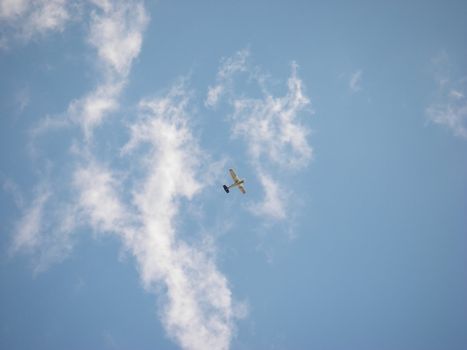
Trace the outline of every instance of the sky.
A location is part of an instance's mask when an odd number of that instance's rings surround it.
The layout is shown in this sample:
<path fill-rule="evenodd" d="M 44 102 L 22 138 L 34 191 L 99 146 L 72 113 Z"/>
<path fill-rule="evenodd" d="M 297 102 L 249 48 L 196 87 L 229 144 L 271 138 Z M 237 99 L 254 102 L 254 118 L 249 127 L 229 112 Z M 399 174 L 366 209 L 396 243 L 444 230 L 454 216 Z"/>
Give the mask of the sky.
<path fill-rule="evenodd" d="M 0 0 L 0 349 L 172 349 L 461 350 L 467 348 L 467 30 L 466 1 L 246 1 Z M 230 183 L 229 167 L 245 180 L 246 195 L 234 189 L 227 195 L 221 186 Z"/>

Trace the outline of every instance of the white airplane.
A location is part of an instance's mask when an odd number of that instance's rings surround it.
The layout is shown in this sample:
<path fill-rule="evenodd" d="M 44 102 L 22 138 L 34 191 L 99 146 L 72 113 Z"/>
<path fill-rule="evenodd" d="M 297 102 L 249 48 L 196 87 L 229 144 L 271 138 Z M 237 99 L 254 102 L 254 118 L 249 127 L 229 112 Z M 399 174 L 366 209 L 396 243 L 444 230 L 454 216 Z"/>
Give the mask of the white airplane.
<path fill-rule="evenodd" d="M 229 169 L 230 174 L 234 182 L 233 184 L 229 186 L 223 185 L 223 187 L 226 193 L 229 193 L 230 188 L 237 187 L 238 187 L 240 191 L 244 194 L 246 193 L 245 189 L 243 185 L 244 184 L 244 180 L 239 179 L 233 169 Z"/>

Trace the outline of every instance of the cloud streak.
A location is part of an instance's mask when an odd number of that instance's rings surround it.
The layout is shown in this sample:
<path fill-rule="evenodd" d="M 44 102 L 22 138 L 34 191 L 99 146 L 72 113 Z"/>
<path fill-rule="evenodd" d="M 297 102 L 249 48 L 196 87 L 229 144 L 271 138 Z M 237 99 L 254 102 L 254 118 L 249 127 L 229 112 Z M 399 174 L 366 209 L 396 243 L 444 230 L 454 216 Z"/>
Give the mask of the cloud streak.
<path fill-rule="evenodd" d="M 292 63 L 292 72 L 287 84 L 288 90 L 286 95 L 282 97 L 275 97 L 266 92 L 262 99 L 238 98 L 233 100 L 234 111 L 233 118 L 233 134 L 237 137 L 241 137 L 247 142 L 249 155 L 255 163 L 264 160 L 283 167 L 299 168 L 306 165 L 312 155 L 312 150 L 307 141 L 309 130 L 299 122 L 298 116 L 300 112 L 305 110 L 310 102 L 303 92 L 303 85 L 297 74 L 297 65 Z"/>
<path fill-rule="evenodd" d="M 9 32 L 2 39 L 4 48 L 8 47 L 8 42 L 15 38 L 23 41 L 27 41 L 36 36 L 43 36 L 51 32 L 62 32 L 67 22 L 71 20 L 71 8 L 77 4 L 77 1 L 55 0 L 38 0 L 34 1 L 22 0 L 2 0 L 0 3 L 0 19 L 3 23 L 3 31 Z"/>
<path fill-rule="evenodd" d="M 122 155 L 141 165 L 142 174 L 133 178 L 132 184 L 125 184 L 133 205 L 125 204 L 117 193 L 125 193 L 124 187 L 112 172 L 101 165 L 87 165 L 75 173 L 75 184 L 79 193 L 79 208 L 95 231 L 113 232 L 119 236 L 136 259 L 143 284 L 150 291 L 166 290 L 161 298 L 165 301 L 160 312 L 162 321 L 169 335 L 184 349 L 228 349 L 234 330 L 235 309 L 227 279 L 216 267 L 211 247 L 191 246 L 177 237 L 176 221 L 180 214 L 180 205 L 183 200 L 190 200 L 202 191 L 202 185 L 196 180 L 201 177 L 200 170 L 203 166 L 200 147 L 189 129 L 187 109 L 188 98 L 183 86 L 177 85 L 164 97 L 141 101 L 140 106 L 142 114 L 138 121 L 130 126 L 131 137 L 122 149 Z"/>
<path fill-rule="evenodd" d="M 103 81 L 96 89 L 85 96 L 70 103 L 67 114 L 73 122 L 80 124 L 87 140 L 91 139 L 93 130 L 101 124 L 108 115 L 118 109 L 118 98 L 125 84 L 134 59 L 138 56 L 141 49 L 143 34 L 149 20 L 141 1 L 98 1 L 92 1 L 98 8 L 91 13 L 91 18 L 88 41 L 97 51 L 100 66 L 103 76 Z"/>
<path fill-rule="evenodd" d="M 42 181 L 37 187 L 41 188 L 18 222 L 12 250 L 37 253 L 39 258 L 36 270 L 44 269 L 49 263 L 63 258 L 72 248 L 72 234 L 78 230 L 91 230 L 97 234 L 116 235 L 134 258 L 143 286 L 158 296 L 160 319 L 169 336 L 184 349 L 228 349 L 235 332 L 235 321 L 245 310 L 234 301 L 228 281 L 216 265 L 216 249 L 212 243 L 200 242 L 189 243 L 181 238 L 180 224 L 185 204 L 200 196 L 211 177 L 207 176 L 201 184 L 198 179 L 212 168 L 212 164 L 193 132 L 191 125 L 191 96 L 184 81 L 177 83 L 165 95 L 139 100 L 137 117 L 126 121 L 125 129 L 129 135 L 128 140 L 116 150 L 118 167 L 113 159 L 101 159 L 99 145 L 93 142 L 94 131 L 119 109 L 120 96 L 126 85 L 133 63 L 141 49 L 143 34 L 149 20 L 141 1 L 95 1 L 90 17 L 87 41 L 95 50 L 99 75 L 95 88 L 71 102 L 61 118 L 45 118 L 33 134 L 50 133 L 65 126 L 83 131 L 71 143 L 69 156 L 59 168 L 71 169 L 64 182 L 73 186 L 65 190 L 57 185 L 52 192 Z M 300 121 L 301 112 L 309 112 L 309 102 L 297 73 L 298 67 L 293 63 L 285 95 L 277 97 L 264 89 L 265 77 L 249 70 L 247 65 L 248 51 L 244 50 L 222 62 L 214 87 L 209 88 L 206 106 L 213 107 L 226 95 L 233 111 L 229 118 L 233 136 L 244 141 L 247 146 L 248 157 L 264 190 L 264 199 L 250 206 L 253 213 L 278 220 L 287 218 L 289 190 L 280 186 L 273 170 L 301 169 L 313 156 L 307 139 L 309 131 Z M 258 82 L 261 94 L 259 99 L 235 95 L 234 80 L 238 73 L 246 73 L 247 78 Z M 49 178 L 54 177 L 52 165 Z"/>
<path fill-rule="evenodd" d="M 254 168 L 264 192 L 264 197 L 260 202 L 253 204 L 250 208 L 254 214 L 277 220 L 283 220 L 287 218 L 287 212 L 288 202 L 291 192 L 281 186 L 278 181 L 274 179 L 274 169 L 289 170 L 295 170 L 305 167 L 312 158 L 312 149 L 308 142 L 309 129 L 300 120 L 301 114 L 310 113 L 310 100 L 305 94 L 303 84 L 298 75 L 298 66 L 294 61 L 291 66 L 291 74 L 287 82 L 287 91 L 285 95 L 277 97 L 270 93 L 265 87 L 266 76 L 258 74 L 258 69 L 249 69 L 247 59 L 250 52 L 243 50 L 222 62 L 217 77 L 218 84 L 208 90 L 207 101 L 206 105 L 210 107 L 218 103 L 219 91 L 228 94 L 228 101 L 233 109 L 230 119 L 232 127 L 232 137 L 242 139 L 247 145 L 248 159 Z M 240 72 L 248 72 L 248 79 L 256 81 L 261 93 L 261 98 L 246 98 L 235 93 L 233 83 L 234 76 Z"/>
<path fill-rule="evenodd" d="M 426 110 L 426 115 L 433 123 L 444 126 L 451 130 L 455 136 L 467 139 L 467 99 L 465 95 L 467 92 L 466 85 L 461 82 L 457 84 L 449 82 L 446 82 L 440 89 L 436 99 Z M 456 87 L 452 86 L 454 85 L 459 85 Z"/>
<path fill-rule="evenodd" d="M 77 224 L 73 206 L 69 203 L 62 203 L 55 193 L 47 183 L 43 182 L 37 186 L 30 205 L 22 208 L 22 217 L 17 221 L 12 242 L 10 249 L 10 254 L 27 253 L 34 256 L 33 267 L 34 274 L 42 272 L 48 268 L 51 264 L 61 261 L 68 255 L 72 248 L 71 235 Z"/>
<path fill-rule="evenodd" d="M 467 138 L 467 100 L 463 97 L 449 97 L 445 101 L 429 106 L 426 111 L 428 118 L 436 124 L 443 125 L 448 128 L 458 137 Z"/>
<path fill-rule="evenodd" d="M 235 330 L 235 320 L 238 314 L 226 277 L 217 269 L 214 246 L 201 243 L 191 245 L 180 239 L 177 223 L 180 219 L 182 203 L 189 201 L 201 193 L 203 186 L 198 180 L 201 176 L 201 170 L 211 166 L 192 133 L 189 123 L 189 95 L 183 81 L 175 85 L 166 95 L 139 101 L 139 118 L 128 122 L 129 140 L 120 148 L 120 162 L 132 162 L 131 170 L 119 170 L 106 161 L 98 159 L 99 149 L 93 141 L 94 130 L 105 123 L 106 118 L 119 110 L 119 97 L 125 86 L 133 63 L 141 49 L 143 33 L 149 19 L 140 1 L 96 1 L 90 17 L 87 42 L 94 48 L 98 59 L 96 67 L 100 74 L 97 86 L 82 97 L 72 101 L 62 117 L 46 117 L 32 132 L 33 137 L 66 127 L 82 129 L 82 136 L 72 142 L 69 157 L 60 167 L 72 168 L 70 178 L 64 182 L 73 184 L 72 188 L 61 192 L 59 186 L 54 186 L 54 194 L 42 183 L 43 191 L 39 191 L 18 222 L 12 246 L 12 252 L 27 252 L 36 256 L 35 271 L 43 271 L 50 263 L 62 259 L 72 248 L 71 234 L 79 229 L 85 230 L 90 228 L 97 234 L 116 235 L 121 239 L 127 251 L 133 255 L 144 287 L 158 296 L 160 317 L 167 334 L 184 349 L 228 349 Z"/>
<path fill-rule="evenodd" d="M 225 58 L 221 62 L 220 68 L 217 73 L 216 84 L 208 88 L 207 96 L 205 102 L 205 106 L 209 108 L 214 108 L 225 93 L 231 93 L 234 76 L 238 73 L 245 72 L 247 71 L 247 60 L 250 54 L 249 50 L 244 49 L 237 52 L 234 56 Z"/>
<path fill-rule="evenodd" d="M 349 87 L 352 92 L 355 93 L 361 90 L 361 85 L 362 77 L 363 73 L 362 70 L 358 70 L 351 74 L 349 82 Z"/>
<path fill-rule="evenodd" d="M 128 75 L 135 58 L 140 54 L 144 31 L 149 21 L 148 16 L 141 1 L 124 1 L 120 0 L 112 1 L 101 1 L 95 0 L 91 2 L 95 5 L 91 13 L 87 41 L 96 51 L 97 56 L 96 67 L 99 73 L 99 80 L 97 85 L 94 89 L 83 96 L 74 100 L 70 103 L 64 116 L 44 118 L 34 129 L 33 133 L 36 137 L 50 129 L 59 128 L 76 124 L 80 126 L 88 143 L 92 140 L 94 130 L 102 124 L 108 116 L 119 109 L 119 97 L 127 82 Z"/>
<path fill-rule="evenodd" d="M 41 189 L 32 202 L 30 206 L 24 212 L 22 217 L 18 222 L 12 246 L 12 252 L 17 252 L 22 250 L 31 251 L 40 244 L 40 237 L 43 226 L 43 214 L 45 205 L 50 197 L 50 192 L 45 189 Z"/>
<path fill-rule="evenodd" d="M 467 139 L 467 78 L 453 79 L 449 78 L 448 70 L 450 63 L 449 58 L 445 52 L 432 59 L 432 66 L 434 70 L 434 77 L 438 86 L 435 96 L 431 104 L 426 108 L 425 113 L 429 120 L 436 124 L 441 125 L 449 129 L 455 136 Z"/>
<path fill-rule="evenodd" d="M 88 40 L 91 45 L 96 48 L 100 60 L 109 75 L 109 80 L 113 80 L 117 78 L 123 78 L 127 76 L 134 60 L 139 54 L 143 39 L 142 35 L 149 21 L 149 17 L 145 10 L 142 2 L 138 1 L 100 1 L 94 0 L 93 3 L 97 6 L 97 10 L 92 12 L 91 17 L 90 31 Z"/>

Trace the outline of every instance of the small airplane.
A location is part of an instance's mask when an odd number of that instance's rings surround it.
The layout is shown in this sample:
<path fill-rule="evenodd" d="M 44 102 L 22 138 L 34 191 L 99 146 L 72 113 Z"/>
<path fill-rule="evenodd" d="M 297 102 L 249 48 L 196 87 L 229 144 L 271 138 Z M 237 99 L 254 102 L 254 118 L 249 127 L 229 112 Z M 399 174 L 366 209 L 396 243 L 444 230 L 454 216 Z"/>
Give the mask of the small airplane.
<path fill-rule="evenodd" d="M 237 187 L 238 187 L 240 191 L 244 194 L 246 193 L 245 189 L 243 185 L 244 184 L 244 180 L 239 179 L 233 169 L 229 169 L 230 174 L 234 182 L 233 184 L 229 186 L 223 185 L 223 187 L 226 193 L 229 193 L 230 188 Z"/>

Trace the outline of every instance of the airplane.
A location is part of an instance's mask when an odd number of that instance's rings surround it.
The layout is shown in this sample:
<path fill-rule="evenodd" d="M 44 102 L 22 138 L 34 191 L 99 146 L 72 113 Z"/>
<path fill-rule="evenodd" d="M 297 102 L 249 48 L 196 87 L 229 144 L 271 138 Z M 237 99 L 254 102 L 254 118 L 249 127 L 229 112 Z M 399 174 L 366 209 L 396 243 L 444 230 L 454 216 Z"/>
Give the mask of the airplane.
<path fill-rule="evenodd" d="M 244 180 L 239 179 L 233 169 L 229 169 L 230 174 L 234 182 L 233 184 L 229 186 L 223 185 L 223 187 L 226 193 L 229 193 L 230 188 L 237 187 L 238 187 L 240 191 L 244 194 L 246 193 L 245 189 L 243 185 L 244 184 Z"/>

